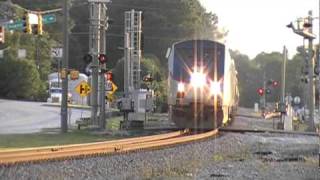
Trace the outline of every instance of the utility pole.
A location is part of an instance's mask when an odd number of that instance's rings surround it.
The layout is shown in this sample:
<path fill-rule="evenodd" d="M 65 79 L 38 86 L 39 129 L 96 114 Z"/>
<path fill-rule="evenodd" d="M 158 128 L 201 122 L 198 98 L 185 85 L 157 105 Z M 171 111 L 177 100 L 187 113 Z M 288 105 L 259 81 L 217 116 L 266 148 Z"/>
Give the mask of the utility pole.
<path fill-rule="evenodd" d="M 61 132 L 66 133 L 68 130 L 68 111 L 67 107 L 68 89 L 68 76 L 66 75 L 67 76 L 62 79 L 62 92 L 61 111 Z M 68 48 L 69 50 L 68 44 L 69 46 L 68 37 L 68 5 L 67 0 L 64 0 L 63 7 L 64 20 L 63 33 L 63 56 L 62 67 L 64 71 L 68 71 Z"/>

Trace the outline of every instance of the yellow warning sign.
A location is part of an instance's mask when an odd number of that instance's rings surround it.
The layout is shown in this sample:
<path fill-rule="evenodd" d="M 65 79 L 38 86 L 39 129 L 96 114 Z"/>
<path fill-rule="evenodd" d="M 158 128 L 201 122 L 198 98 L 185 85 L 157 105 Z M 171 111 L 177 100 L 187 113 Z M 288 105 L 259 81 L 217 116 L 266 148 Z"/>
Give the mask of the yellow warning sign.
<path fill-rule="evenodd" d="M 86 81 L 83 81 L 77 85 L 75 89 L 77 93 L 79 93 L 80 96 L 83 97 L 87 96 L 91 91 L 91 87 L 90 86 Z"/>

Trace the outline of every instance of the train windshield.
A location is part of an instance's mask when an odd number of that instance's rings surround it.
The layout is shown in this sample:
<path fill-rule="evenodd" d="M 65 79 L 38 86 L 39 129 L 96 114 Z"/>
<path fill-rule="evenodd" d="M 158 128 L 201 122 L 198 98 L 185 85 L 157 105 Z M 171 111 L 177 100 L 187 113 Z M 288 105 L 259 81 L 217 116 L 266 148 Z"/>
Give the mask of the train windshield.
<path fill-rule="evenodd" d="M 199 68 L 202 67 L 207 74 L 210 79 L 214 79 L 215 71 L 217 72 L 217 79 L 221 78 L 224 71 L 224 66 L 225 48 L 223 44 L 218 43 L 211 41 L 204 40 L 202 41 L 186 41 L 175 45 L 174 54 L 173 70 L 172 74 L 173 78 L 178 81 L 189 82 L 190 78 L 190 72 L 193 72 L 195 67 Z"/>

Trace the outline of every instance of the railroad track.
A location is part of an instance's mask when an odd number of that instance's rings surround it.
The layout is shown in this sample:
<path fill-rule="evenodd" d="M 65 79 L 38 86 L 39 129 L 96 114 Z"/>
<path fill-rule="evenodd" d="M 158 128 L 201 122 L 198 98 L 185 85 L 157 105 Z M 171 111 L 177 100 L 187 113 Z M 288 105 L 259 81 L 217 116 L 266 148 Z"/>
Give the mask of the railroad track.
<path fill-rule="evenodd" d="M 287 134 L 300 135 L 315 136 L 319 136 L 319 134 L 314 132 L 307 132 L 289 131 L 281 130 L 263 129 L 253 129 L 235 128 L 226 127 L 224 128 L 219 128 L 219 132 L 225 132 L 242 133 L 270 133 Z"/>
<path fill-rule="evenodd" d="M 70 145 L 60 146 L 52 146 L 36 148 L 28 148 L 12 150 L 6 150 L 0 151 L 0 165 L 8 165 L 18 163 L 32 162 L 39 161 L 54 160 L 76 158 L 87 156 L 93 156 L 103 154 L 110 154 L 128 152 L 140 150 L 155 149 L 159 149 L 165 147 L 199 140 L 207 138 L 212 137 L 218 134 L 218 130 L 215 130 L 199 134 L 190 134 L 190 131 L 186 130 L 174 132 L 158 135 L 149 136 L 110 141 L 91 143 Z"/>

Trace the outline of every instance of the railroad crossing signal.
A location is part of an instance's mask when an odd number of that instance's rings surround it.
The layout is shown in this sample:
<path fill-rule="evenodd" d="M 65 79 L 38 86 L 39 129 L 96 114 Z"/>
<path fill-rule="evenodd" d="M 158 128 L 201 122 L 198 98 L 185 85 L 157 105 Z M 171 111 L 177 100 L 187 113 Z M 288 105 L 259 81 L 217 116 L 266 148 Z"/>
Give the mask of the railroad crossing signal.
<path fill-rule="evenodd" d="M 5 30 L 3 26 L 0 26 L 0 44 L 6 43 L 5 42 Z"/>
<path fill-rule="evenodd" d="M 91 87 L 90 86 L 86 81 L 83 81 L 77 85 L 75 89 L 77 93 L 79 93 L 80 96 L 83 97 L 87 96 L 91 91 Z"/>

